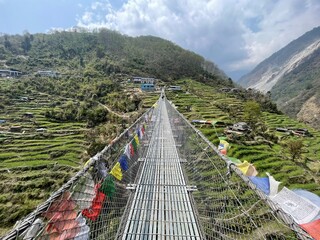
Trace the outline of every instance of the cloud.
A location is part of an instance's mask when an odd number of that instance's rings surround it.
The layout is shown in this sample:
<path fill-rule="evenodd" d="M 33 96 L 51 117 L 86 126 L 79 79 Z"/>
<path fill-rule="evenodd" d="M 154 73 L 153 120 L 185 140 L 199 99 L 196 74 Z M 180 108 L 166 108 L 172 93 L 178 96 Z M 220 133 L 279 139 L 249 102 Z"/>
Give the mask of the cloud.
<path fill-rule="evenodd" d="M 128 0 L 119 7 L 115 8 L 112 2 L 107 0 L 100 0 L 92 3 L 91 7 L 86 10 L 78 21 L 78 26 L 92 28 L 107 27 L 132 36 L 145 35 L 153 35 L 168 39 L 186 48 L 194 51 L 213 61 L 234 78 L 237 74 L 244 73 L 251 69 L 261 61 L 293 40 L 320 23 L 320 2 L 316 0 L 261 0 L 257 1 L 247 0 L 174 0 Z"/>
<path fill-rule="evenodd" d="M 92 22 L 92 18 L 93 14 L 92 12 L 85 12 L 82 17 L 82 22 L 85 24 L 91 23 Z"/>

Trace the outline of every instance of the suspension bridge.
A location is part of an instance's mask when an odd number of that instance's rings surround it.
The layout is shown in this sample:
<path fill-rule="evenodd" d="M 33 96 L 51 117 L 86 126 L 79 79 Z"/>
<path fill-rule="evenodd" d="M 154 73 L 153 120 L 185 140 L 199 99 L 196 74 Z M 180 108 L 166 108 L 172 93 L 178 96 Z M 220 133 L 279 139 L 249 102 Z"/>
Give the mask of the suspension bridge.
<path fill-rule="evenodd" d="M 71 179 L 33 212 L 21 220 L 3 239 L 82 239 L 169 239 L 191 239 L 312 239 L 296 222 L 258 188 L 231 162 L 217 150 L 215 146 L 187 121 L 165 97 L 159 98 L 158 102 L 109 145 L 88 161 L 84 168 Z"/>

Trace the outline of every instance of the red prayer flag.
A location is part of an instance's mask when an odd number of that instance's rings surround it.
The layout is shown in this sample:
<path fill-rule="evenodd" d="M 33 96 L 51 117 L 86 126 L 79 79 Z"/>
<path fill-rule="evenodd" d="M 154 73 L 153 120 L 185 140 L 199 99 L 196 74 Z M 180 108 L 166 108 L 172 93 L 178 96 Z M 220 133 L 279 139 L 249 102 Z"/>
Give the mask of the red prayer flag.
<path fill-rule="evenodd" d="M 132 143 L 129 144 L 130 151 L 130 155 L 133 156 L 134 156 L 134 149 Z"/>
<path fill-rule="evenodd" d="M 93 221 L 97 220 L 98 217 L 101 211 L 103 203 L 106 195 L 98 190 L 100 188 L 100 184 L 95 185 L 96 195 L 92 202 L 91 206 L 89 209 L 85 209 L 82 211 L 82 215 L 92 220 Z"/>
<path fill-rule="evenodd" d="M 75 202 L 71 200 L 69 192 L 65 192 L 60 199 L 55 200 L 47 211 L 42 215 L 49 220 L 46 230 L 45 235 L 48 234 L 50 240 L 60 239 L 58 240 L 66 239 L 74 238 L 79 231 L 78 226 L 78 222 L 76 221 L 77 213 L 75 210 L 76 206 Z"/>
<path fill-rule="evenodd" d="M 224 155 L 227 155 L 227 149 L 222 149 L 221 151 L 220 149 L 220 153 Z"/>
<path fill-rule="evenodd" d="M 299 225 L 307 232 L 316 240 L 320 240 L 320 219 L 313 221 L 309 223 L 301 224 Z"/>

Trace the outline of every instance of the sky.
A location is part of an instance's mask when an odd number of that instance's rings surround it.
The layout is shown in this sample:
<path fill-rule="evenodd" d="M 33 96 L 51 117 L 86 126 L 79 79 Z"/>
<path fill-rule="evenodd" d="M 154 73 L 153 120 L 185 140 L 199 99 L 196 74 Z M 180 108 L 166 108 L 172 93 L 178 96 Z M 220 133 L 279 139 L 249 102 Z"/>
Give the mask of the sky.
<path fill-rule="evenodd" d="M 92 29 L 103 27 L 115 30 L 131 36 L 152 35 L 167 39 L 187 49 L 197 53 L 216 64 L 229 76 L 235 80 L 250 71 L 263 60 L 306 32 L 320 25 L 320 0 L 0 0 L 0 33 L 21 34 L 25 31 L 32 33 L 48 32 L 53 29 L 63 29 L 67 30 L 77 26 Z"/>

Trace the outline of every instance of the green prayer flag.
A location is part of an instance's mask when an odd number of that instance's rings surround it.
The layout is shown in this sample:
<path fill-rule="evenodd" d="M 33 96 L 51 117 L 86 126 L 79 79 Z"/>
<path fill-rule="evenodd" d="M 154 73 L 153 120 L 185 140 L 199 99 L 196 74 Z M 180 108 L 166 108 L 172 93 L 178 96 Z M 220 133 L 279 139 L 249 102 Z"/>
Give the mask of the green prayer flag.
<path fill-rule="evenodd" d="M 134 147 L 134 152 L 137 152 L 137 148 L 138 146 L 136 141 L 135 138 L 134 138 L 131 143 L 132 143 L 133 149 Z"/>
<path fill-rule="evenodd" d="M 110 200 L 115 192 L 115 186 L 113 177 L 110 175 L 109 175 L 103 180 L 105 181 L 101 184 L 100 191 L 107 195 L 110 198 Z"/>
<path fill-rule="evenodd" d="M 221 140 L 226 140 L 228 138 L 224 136 L 220 136 L 222 137 L 218 137 L 220 141 Z"/>
<path fill-rule="evenodd" d="M 228 157 L 229 160 L 236 164 L 238 164 L 242 163 L 239 159 L 231 157 Z"/>

